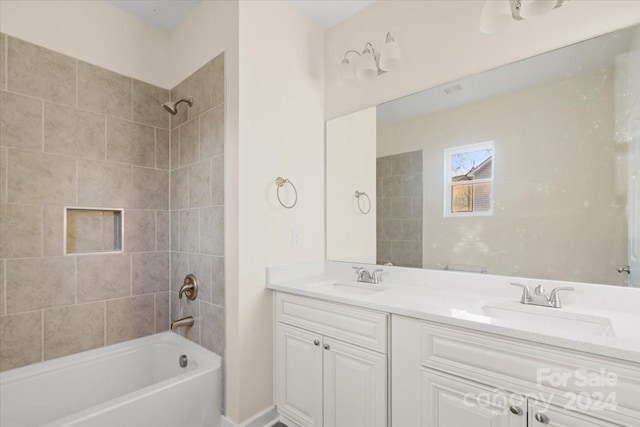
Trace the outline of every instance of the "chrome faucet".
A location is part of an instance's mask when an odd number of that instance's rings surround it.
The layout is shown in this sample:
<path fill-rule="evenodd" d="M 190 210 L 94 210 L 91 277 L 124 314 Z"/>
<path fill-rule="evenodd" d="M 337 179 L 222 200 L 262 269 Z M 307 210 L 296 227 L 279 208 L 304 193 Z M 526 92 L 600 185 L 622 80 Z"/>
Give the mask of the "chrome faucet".
<path fill-rule="evenodd" d="M 357 277 L 357 281 L 365 283 L 378 284 L 380 281 L 380 276 L 383 272 L 383 269 L 378 269 L 374 270 L 370 273 L 366 268 L 354 266 L 353 269 L 356 270 Z"/>
<path fill-rule="evenodd" d="M 523 290 L 522 296 L 520 302 L 527 305 L 535 305 L 556 308 L 561 308 L 562 306 L 559 294 L 560 291 L 573 291 L 574 287 L 559 287 L 552 290 L 549 297 L 546 296 L 544 287 L 540 284 L 534 289 L 534 293 L 532 295 L 527 285 L 516 283 L 511 283 L 509 285 L 521 287 Z"/>
<path fill-rule="evenodd" d="M 193 316 L 188 316 L 181 319 L 171 322 L 171 330 L 174 330 L 179 327 L 190 327 L 194 325 L 194 320 Z"/>

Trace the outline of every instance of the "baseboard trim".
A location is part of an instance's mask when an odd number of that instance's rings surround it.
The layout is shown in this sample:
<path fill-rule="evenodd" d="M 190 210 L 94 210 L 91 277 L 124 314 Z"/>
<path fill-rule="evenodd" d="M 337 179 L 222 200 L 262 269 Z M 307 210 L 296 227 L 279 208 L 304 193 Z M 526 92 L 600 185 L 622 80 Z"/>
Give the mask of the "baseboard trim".
<path fill-rule="evenodd" d="M 279 420 L 283 423 L 287 425 L 287 427 L 301 427 L 301 426 L 287 417 L 283 415 L 280 415 Z"/>
<path fill-rule="evenodd" d="M 221 427 L 269 427 L 275 424 L 280 421 L 280 417 L 275 406 L 271 406 L 258 413 L 245 421 L 241 424 L 237 424 L 225 416 L 222 416 Z M 295 425 L 291 427 L 297 427 Z"/>

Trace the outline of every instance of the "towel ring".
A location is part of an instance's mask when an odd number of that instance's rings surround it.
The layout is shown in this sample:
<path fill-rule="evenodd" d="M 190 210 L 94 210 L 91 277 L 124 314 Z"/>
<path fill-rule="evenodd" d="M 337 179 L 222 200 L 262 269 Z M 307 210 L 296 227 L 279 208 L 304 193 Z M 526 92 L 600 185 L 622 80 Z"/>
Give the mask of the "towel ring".
<path fill-rule="evenodd" d="M 355 192 L 355 196 L 357 200 L 357 203 L 358 209 L 361 213 L 366 215 L 370 212 L 371 208 L 371 202 L 369 196 L 364 192 L 359 192 L 357 189 Z M 366 211 L 361 207 L 360 200 L 361 197 L 366 197 L 368 203 L 368 207 Z"/>
<path fill-rule="evenodd" d="M 298 198 L 297 190 L 293 183 L 289 180 L 281 177 L 277 177 L 275 181 L 277 188 L 277 197 L 278 201 L 284 208 L 289 209 L 293 208 L 297 204 Z M 288 183 L 292 188 L 294 192 L 294 202 L 290 205 L 286 205 L 281 199 L 279 192 L 282 187 Z"/>

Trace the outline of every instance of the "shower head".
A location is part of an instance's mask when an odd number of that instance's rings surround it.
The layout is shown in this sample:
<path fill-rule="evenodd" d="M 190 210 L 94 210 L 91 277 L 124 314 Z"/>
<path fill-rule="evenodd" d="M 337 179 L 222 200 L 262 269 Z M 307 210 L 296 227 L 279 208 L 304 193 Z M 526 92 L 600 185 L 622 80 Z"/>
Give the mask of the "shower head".
<path fill-rule="evenodd" d="M 166 102 L 162 104 L 165 110 L 166 110 L 173 115 L 177 114 L 177 105 L 181 103 L 181 102 L 185 102 L 191 107 L 193 103 L 193 98 L 183 98 L 175 102 Z"/>

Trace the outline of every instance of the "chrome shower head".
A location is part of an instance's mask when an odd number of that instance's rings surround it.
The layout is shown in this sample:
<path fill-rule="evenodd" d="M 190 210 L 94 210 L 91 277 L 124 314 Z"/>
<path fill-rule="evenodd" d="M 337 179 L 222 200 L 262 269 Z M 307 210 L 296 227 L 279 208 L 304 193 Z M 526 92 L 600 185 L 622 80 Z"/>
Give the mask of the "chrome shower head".
<path fill-rule="evenodd" d="M 193 103 L 193 98 L 183 98 L 175 102 L 166 102 L 162 104 L 162 105 L 166 111 L 167 111 L 173 115 L 177 114 L 177 105 L 181 103 L 181 102 L 185 102 L 191 107 Z"/>

